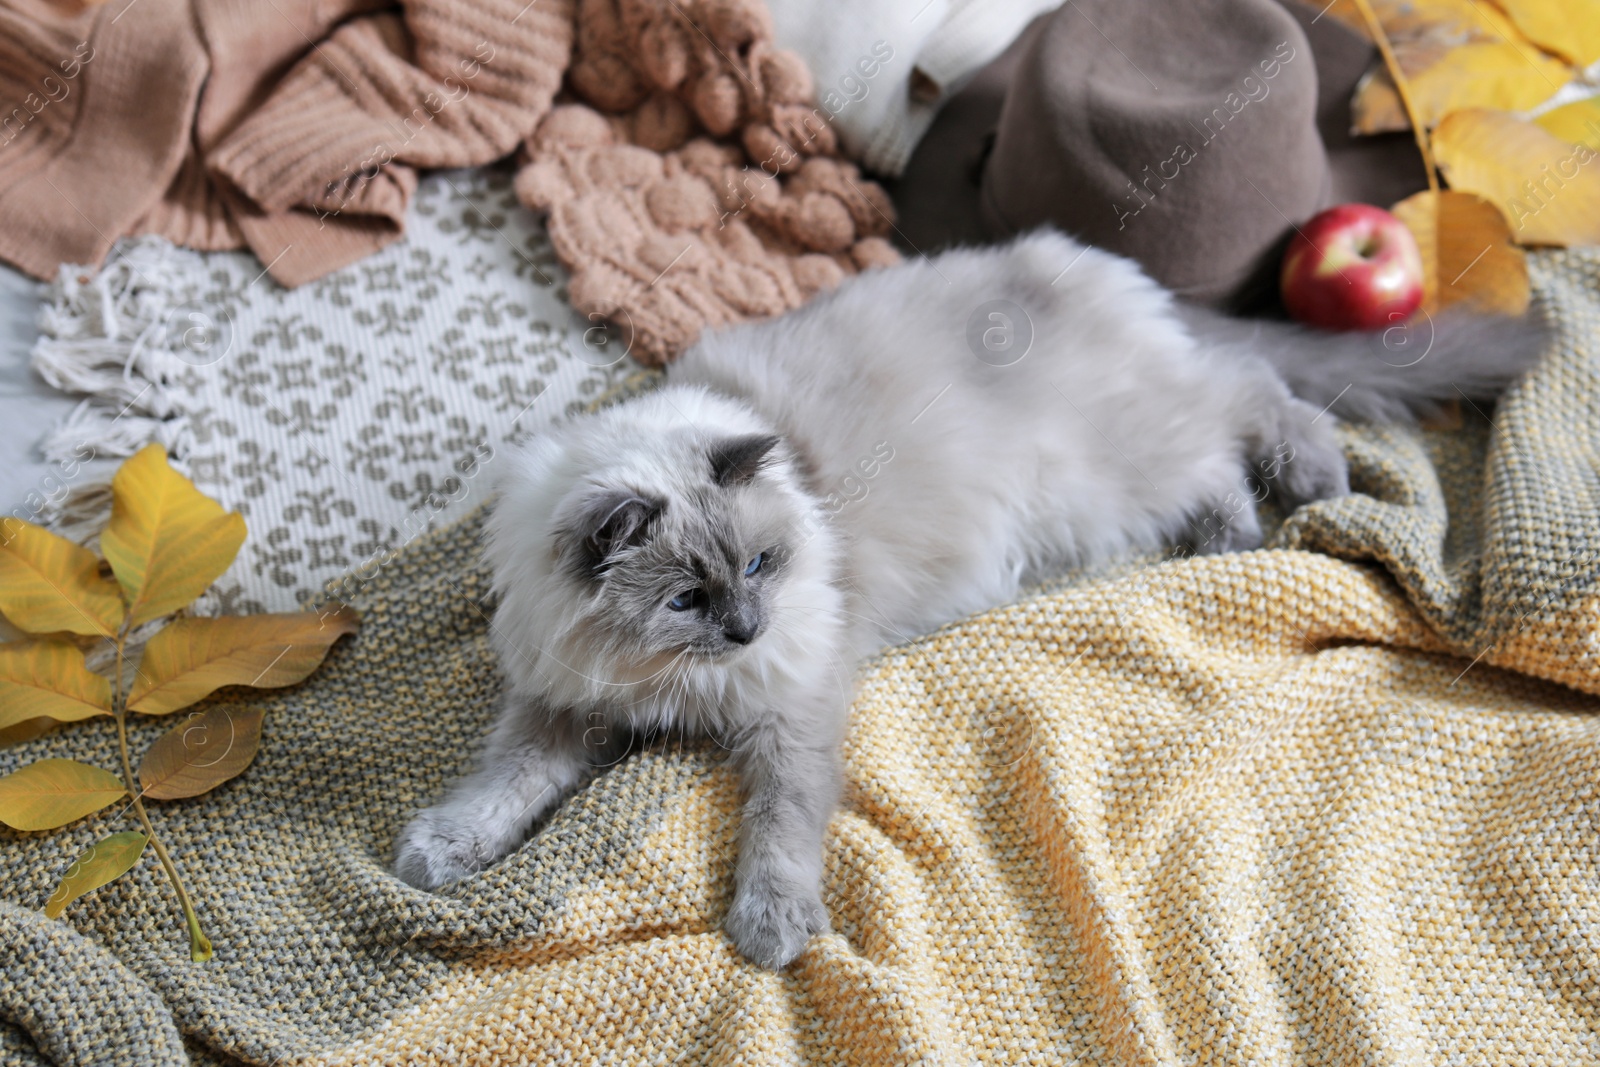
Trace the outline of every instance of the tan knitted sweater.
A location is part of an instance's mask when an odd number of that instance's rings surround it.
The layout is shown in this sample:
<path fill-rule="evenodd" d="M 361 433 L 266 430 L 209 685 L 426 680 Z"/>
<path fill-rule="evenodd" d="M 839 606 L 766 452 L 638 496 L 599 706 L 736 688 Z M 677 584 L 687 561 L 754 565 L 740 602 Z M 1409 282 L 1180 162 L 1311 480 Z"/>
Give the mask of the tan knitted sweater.
<path fill-rule="evenodd" d="M 302 283 L 368 254 L 399 235 L 418 166 L 462 165 L 489 161 L 511 151 L 550 106 L 571 50 L 572 0 L 426 0 L 395 11 L 369 0 L 118 0 L 87 10 L 40 0 L 6 0 L 0 14 L 0 256 L 37 277 L 51 277 L 61 262 L 98 263 L 123 234 L 156 233 L 196 249 L 251 247 L 285 285 Z"/>
<path fill-rule="evenodd" d="M 346 265 L 400 236 L 418 168 L 476 165 L 506 156 L 528 137 L 532 163 L 550 162 L 524 182 L 531 203 L 550 212 L 555 245 L 574 274 L 573 295 L 579 310 L 615 317 L 639 335 L 636 354 L 658 360 L 671 356 L 705 324 L 782 311 L 856 268 L 897 258 L 879 236 L 889 228 L 888 199 L 847 166 L 823 161 L 835 151 L 832 135 L 807 105 L 812 87 L 802 62 L 773 48 L 765 7 L 754 0 L 372 0 L 117 0 L 90 8 L 61 0 L 0 0 L 0 257 L 38 278 L 52 277 L 60 263 L 100 263 L 118 236 L 151 232 L 199 249 L 251 248 L 278 282 L 294 286 Z M 541 128 L 573 59 L 569 107 Z M 594 221 L 595 193 L 609 191 L 622 210 Z M 762 174 L 796 174 L 792 194 Z M 668 265 L 658 254 L 669 245 L 674 277 L 653 285 Z M 637 226 L 621 233 L 618 221 L 637 208 Z"/>

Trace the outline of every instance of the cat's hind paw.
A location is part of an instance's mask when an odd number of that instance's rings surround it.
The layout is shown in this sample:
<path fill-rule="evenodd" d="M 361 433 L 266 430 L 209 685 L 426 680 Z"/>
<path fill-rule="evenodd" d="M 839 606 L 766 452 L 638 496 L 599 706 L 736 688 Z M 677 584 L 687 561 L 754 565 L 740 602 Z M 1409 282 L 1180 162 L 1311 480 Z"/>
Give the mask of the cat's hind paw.
<path fill-rule="evenodd" d="M 1319 426 L 1316 421 L 1322 413 L 1313 413 L 1310 405 L 1295 400 L 1293 409 L 1302 417 L 1284 419 L 1280 427 L 1282 439 L 1257 457 L 1251 473 L 1271 486 L 1273 491 L 1281 495 L 1289 510 L 1315 501 L 1349 495 L 1348 465 L 1331 420 Z"/>
<path fill-rule="evenodd" d="M 763 878 L 751 878 L 741 882 L 736 893 L 734 904 L 725 921 L 725 929 L 739 952 L 753 963 L 770 970 L 781 970 L 804 950 L 811 936 L 829 930 L 829 919 L 817 888 Z"/>

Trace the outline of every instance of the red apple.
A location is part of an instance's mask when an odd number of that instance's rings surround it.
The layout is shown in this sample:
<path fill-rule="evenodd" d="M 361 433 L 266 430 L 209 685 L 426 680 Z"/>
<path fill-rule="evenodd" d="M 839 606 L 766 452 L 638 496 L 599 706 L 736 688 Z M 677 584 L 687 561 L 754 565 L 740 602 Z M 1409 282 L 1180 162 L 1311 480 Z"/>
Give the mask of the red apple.
<path fill-rule="evenodd" d="M 1408 228 L 1387 210 L 1356 202 L 1327 209 L 1300 226 L 1285 252 L 1280 280 L 1282 295 L 1290 314 L 1299 321 L 1329 330 L 1381 329 L 1406 320 L 1423 300 L 1423 266 L 1417 243 Z"/>

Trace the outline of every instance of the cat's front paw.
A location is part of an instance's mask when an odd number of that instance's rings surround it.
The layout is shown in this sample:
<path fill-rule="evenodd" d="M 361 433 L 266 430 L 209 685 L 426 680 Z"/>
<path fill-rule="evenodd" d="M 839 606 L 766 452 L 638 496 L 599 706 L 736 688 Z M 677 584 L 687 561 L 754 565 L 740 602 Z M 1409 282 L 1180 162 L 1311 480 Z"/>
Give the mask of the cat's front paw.
<path fill-rule="evenodd" d="M 403 830 L 396 841 L 394 870 L 398 877 L 414 887 L 433 890 L 481 870 L 498 858 L 489 842 L 483 839 L 480 828 L 453 814 L 437 808 L 421 811 Z"/>
<path fill-rule="evenodd" d="M 725 923 L 726 931 L 741 954 L 761 967 L 779 971 L 803 951 L 810 937 L 829 928 L 828 916 L 817 887 L 765 878 L 749 878 L 740 883 Z"/>

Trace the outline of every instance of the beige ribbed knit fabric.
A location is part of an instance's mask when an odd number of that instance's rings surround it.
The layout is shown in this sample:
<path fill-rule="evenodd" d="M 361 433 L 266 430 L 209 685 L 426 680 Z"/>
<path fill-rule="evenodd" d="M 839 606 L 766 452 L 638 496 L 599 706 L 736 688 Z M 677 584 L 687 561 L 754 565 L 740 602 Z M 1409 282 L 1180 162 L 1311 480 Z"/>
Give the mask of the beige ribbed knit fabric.
<path fill-rule="evenodd" d="M 408 0 L 398 8 L 370 0 L 118 0 L 87 10 L 43 0 L 7 0 L 0 8 L 0 257 L 37 277 L 52 277 L 61 262 L 99 263 L 119 236 L 152 232 L 191 247 L 212 250 L 249 245 L 280 282 L 292 286 L 333 271 L 399 236 L 418 167 L 467 166 L 500 159 L 533 131 L 558 89 L 571 52 L 573 0 Z"/>

